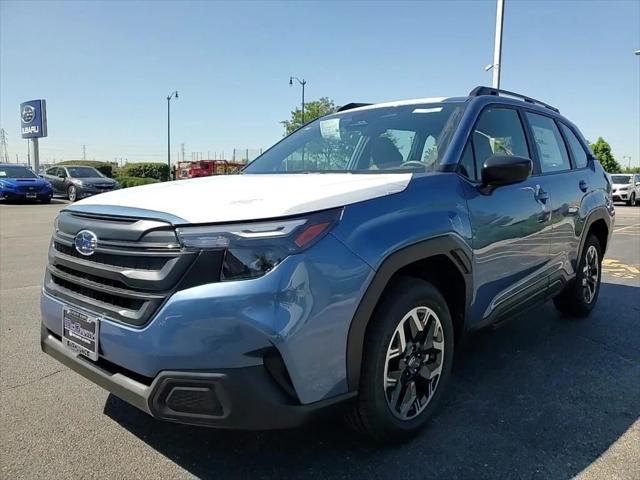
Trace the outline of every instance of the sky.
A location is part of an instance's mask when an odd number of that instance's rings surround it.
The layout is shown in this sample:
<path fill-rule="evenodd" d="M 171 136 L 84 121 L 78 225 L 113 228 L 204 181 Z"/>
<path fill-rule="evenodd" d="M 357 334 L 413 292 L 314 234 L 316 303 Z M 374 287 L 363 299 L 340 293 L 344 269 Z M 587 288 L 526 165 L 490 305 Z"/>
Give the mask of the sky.
<path fill-rule="evenodd" d="M 284 135 L 281 123 L 300 102 L 300 85 L 289 86 L 289 75 L 305 78 L 307 100 L 328 96 L 338 105 L 353 102 L 376 102 L 419 97 L 466 95 L 475 85 L 491 85 L 491 72 L 484 72 L 485 65 L 492 63 L 495 26 L 495 1 L 349 2 L 319 2 L 89 1 L 46 2 L 0 0 L 0 126 L 6 130 L 10 160 L 27 161 L 27 141 L 20 138 L 19 103 L 40 97 L 47 100 L 49 136 L 40 140 L 40 163 L 82 158 L 84 144 L 87 160 L 167 161 L 167 94 L 178 89 L 179 98 L 171 103 L 172 161 L 176 160 L 183 142 L 187 161 L 193 152 L 229 157 L 233 148 L 267 148 Z M 640 0 L 617 1 L 505 0 L 502 70 L 502 88 L 532 96 L 559 108 L 592 141 L 602 135 L 612 146 L 614 155 L 622 164 L 640 165 L 640 56 L 633 55 L 640 47 Z"/>

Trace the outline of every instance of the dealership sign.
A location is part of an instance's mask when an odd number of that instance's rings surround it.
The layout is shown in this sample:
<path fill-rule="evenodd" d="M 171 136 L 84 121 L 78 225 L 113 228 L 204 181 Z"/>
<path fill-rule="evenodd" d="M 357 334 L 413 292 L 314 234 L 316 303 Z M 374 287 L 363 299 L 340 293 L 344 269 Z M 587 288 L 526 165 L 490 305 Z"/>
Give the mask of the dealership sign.
<path fill-rule="evenodd" d="M 22 138 L 38 138 L 47 136 L 46 100 L 41 99 L 24 102 L 20 105 L 21 127 Z"/>

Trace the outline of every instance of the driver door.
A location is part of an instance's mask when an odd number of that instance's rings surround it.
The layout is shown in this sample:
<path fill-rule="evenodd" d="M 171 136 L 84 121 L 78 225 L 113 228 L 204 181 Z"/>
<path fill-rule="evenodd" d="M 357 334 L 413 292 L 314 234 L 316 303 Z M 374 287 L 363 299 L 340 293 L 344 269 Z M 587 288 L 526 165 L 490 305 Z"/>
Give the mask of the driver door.
<path fill-rule="evenodd" d="M 476 292 L 471 311 L 471 322 L 491 322 L 515 312 L 529 302 L 546 295 L 550 265 L 551 203 L 543 178 L 535 175 L 520 183 L 498 187 L 489 192 L 479 188 L 484 161 L 492 155 L 515 155 L 532 158 L 518 110 L 504 106 L 488 106 L 480 115 L 470 136 L 459 165 L 459 173 L 467 179 L 464 183 L 472 230 L 472 243 L 474 259 L 473 275 Z"/>

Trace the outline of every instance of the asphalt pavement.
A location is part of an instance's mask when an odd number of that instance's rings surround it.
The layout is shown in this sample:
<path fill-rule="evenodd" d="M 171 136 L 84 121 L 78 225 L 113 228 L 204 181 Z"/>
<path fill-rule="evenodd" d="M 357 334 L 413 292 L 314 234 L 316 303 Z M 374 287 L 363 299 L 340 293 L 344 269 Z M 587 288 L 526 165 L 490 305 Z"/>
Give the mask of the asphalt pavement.
<path fill-rule="evenodd" d="M 269 432 L 234 432 L 176 425 L 156 421 L 79 376 L 39 351 L 39 296 L 53 218 L 64 202 L 55 200 L 51 205 L 0 205 L 0 478 L 313 478 L 421 479 L 428 478 L 603 478 L 640 479 L 640 207 L 618 207 L 614 237 L 605 260 L 603 282 L 598 305 L 589 319 L 568 321 L 557 314 L 551 303 L 536 309 L 499 328 L 471 336 L 457 352 L 452 381 L 440 411 L 420 436 L 403 445 L 388 447 L 374 445 L 348 432 L 338 420 L 294 430 Z"/>

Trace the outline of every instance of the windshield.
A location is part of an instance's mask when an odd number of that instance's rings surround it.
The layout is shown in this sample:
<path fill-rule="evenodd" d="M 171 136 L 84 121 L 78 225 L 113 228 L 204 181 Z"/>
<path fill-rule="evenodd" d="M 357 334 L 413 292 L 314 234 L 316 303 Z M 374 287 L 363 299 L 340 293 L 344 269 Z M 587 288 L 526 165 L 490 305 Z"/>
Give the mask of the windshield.
<path fill-rule="evenodd" d="M 0 166 L 0 178 L 37 178 L 37 175 L 33 171 L 26 167 L 17 165 L 15 166 Z"/>
<path fill-rule="evenodd" d="M 419 172 L 435 170 L 439 165 L 464 109 L 464 103 L 432 103 L 372 108 L 343 112 L 320 118 L 297 130 L 260 156 L 244 169 L 242 173 L 292 173 L 361 171 L 386 173 L 390 171 L 414 170 Z"/>
<path fill-rule="evenodd" d="M 612 175 L 611 177 L 613 185 L 614 184 L 627 184 L 631 182 L 631 175 Z"/>
<path fill-rule="evenodd" d="M 90 167 L 67 167 L 67 171 L 69 172 L 70 177 L 75 178 L 86 178 L 105 177 L 99 171 L 94 168 Z"/>

